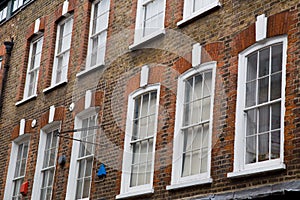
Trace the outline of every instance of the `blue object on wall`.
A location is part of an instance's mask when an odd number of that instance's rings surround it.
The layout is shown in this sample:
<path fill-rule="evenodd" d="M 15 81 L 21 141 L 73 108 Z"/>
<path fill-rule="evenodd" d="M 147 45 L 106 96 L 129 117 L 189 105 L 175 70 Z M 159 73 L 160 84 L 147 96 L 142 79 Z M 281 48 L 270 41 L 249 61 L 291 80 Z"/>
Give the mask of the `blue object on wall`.
<path fill-rule="evenodd" d="M 101 164 L 98 170 L 97 175 L 99 178 L 104 177 L 106 176 L 106 172 L 105 165 L 103 164 Z"/>

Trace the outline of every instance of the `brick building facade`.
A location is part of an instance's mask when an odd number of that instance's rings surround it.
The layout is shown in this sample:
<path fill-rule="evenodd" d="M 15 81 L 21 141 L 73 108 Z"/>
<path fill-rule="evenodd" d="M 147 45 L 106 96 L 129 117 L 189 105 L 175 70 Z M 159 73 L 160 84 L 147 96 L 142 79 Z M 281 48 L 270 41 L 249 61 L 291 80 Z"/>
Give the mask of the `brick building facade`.
<path fill-rule="evenodd" d="M 1 91 L 0 144 L 0 199 L 205 199 L 289 199 L 293 196 L 299 196 L 300 186 L 300 96 L 300 49 L 300 3 L 295 0 L 284 1 L 274 0 L 208 0 L 202 1 L 174 0 L 6 0 L 0 2 L 0 87 Z"/>

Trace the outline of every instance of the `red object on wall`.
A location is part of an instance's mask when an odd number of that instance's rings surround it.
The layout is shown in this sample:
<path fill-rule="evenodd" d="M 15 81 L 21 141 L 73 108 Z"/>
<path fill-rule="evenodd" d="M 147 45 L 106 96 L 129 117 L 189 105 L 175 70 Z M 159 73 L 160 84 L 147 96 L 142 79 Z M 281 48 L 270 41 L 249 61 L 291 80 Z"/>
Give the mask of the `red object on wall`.
<path fill-rule="evenodd" d="M 27 181 L 23 183 L 22 184 L 20 188 L 20 192 L 23 196 L 27 195 L 28 189 L 28 181 Z"/>

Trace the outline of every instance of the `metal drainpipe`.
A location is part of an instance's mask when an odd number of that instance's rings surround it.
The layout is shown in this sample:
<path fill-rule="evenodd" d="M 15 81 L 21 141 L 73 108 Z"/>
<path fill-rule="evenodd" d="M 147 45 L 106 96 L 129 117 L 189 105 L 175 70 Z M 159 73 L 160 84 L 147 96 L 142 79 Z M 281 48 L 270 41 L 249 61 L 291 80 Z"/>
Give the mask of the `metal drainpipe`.
<path fill-rule="evenodd" d="M 10 41 L 5 41 L 4 43 L 6 50 L 5 59 L 4 57 L 5 62 L 3 70 L 2 82 L 1 86 L 0 97 L 0 114 L 2 114 L 3 101 L 5 82 L 6 84 L 8 72 L 10 64 L 10 60 L 11 54 L 14 44 L 13 39 Z"/>

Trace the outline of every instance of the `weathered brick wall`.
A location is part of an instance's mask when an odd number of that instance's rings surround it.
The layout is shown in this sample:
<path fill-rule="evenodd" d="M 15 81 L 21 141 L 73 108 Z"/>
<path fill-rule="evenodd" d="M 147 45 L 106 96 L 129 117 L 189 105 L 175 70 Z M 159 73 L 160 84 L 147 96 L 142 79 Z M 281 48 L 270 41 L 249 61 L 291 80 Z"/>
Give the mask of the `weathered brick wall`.
<path fill-rule="evenodd" d="M 93 90 L 99 111 L 99 122 L 101 126 L 97 136 L 97 145 L 94 162 L 91 199 L 113 199 L 120 192 L 122 160 L 127 109 L 128 95 L 139 87 L 140 66 L 150 65 L 150 83 L 161 83 L 158 129 L 156 144 L 154 183 L 154 194 L 136 199 L 146 198 L 153 199 L 177 199 L 199 195 L 232 191 L 285 181 L 299 179 L 300 149 L 299 130 L 300 132 L 299 102 L 300 46 L 299 37 L 300 5 L 298 1 L 258 0 L 254 1 L 230 0 L 221 0 L 221 7 L 177 28 L 176 23 L 182 19 L 183 0 L 168 0 L 165 18 L 166 35 L 151 42 L 144 48 L 132 51 L 128 47 L 133 43 L 137 0 L 111 1 L 109 22 L 106 65 L 104 70 L 98 70 L 81 77 L 76 77 L 77 73 L 84 68 L 87 51 L 90 12 L 91 4 L 89 0 L 71 0 L 69 11 L 74 14 L 74 19 L 68 77 L 68 83 L 46 93 L 42 91 L 50 84 L 56 36 L 56 24 L 60 16 L 63 0 L 36 0 L 9 20 L 0 26 L 0 42 L 14 38 L 15 45 L 13 49 L 0 122 L 0 169 L 0 200 L 3 197 L 12 139 L 18 134 L 18 126 L 21 119 L 31 120 L 36 119 L 39 124 L 30 130 L 30 146 L 25 180 L 29 182 L 28 196 L 31 197 L 40 131 L 44 124 L 51 105 L 61 109 L 59 117 L 62 121 L 62 130 L 74 129 L 74 115 L 81 110 L 84 102 L 83 98 L 87 89 Z M 288 46 L 286 92 L 285 139 L 284 159 L 287 169 L 281 171 L 265 173 L 242 178 L 229 179 L 226 174 L 233 171 L 237 76 L 238 66 L 238 53 L 254 43 L 255 25 L 256 16 L 264 13 L 268 18 L 268 37 L 284 34 L 288 34 Z M 206 50 L 202 52 L 203 61 L 217 61 L 215 98 L 214 103 L 211 172 L 214 183 L 167 191 L 165 186 L 170 185 L 177 85 L 177 77 L 191 67 L 191 45 L 197 42 Z M 44 37 L 43 52 L 39 76 L 38 96 L 34 99 L 17 106 L 14 104 L 22 98 L 28 57 L 29 33 L 34 22 L 39 17 L 44 19 Z M 58 156 L 65 154 L 68 160 L 64 167 L 57 166 L 53 194 L 53 199 L 65 199 L 72 141 L 60 138 Z M 108 175 L 100 180 L 95 174 L 101 163 L 105 163 Z M 75 103 L 75 111 L 68 111 L 70 103 Z"/>

